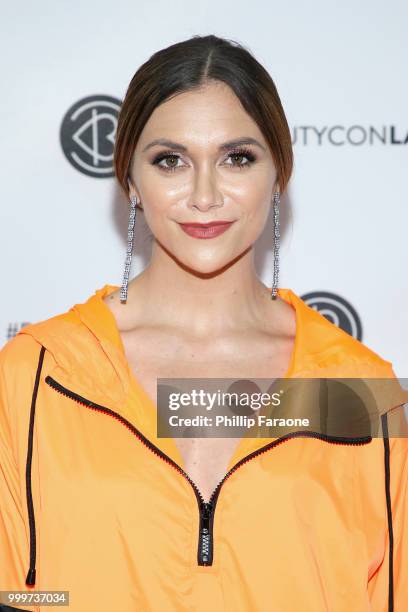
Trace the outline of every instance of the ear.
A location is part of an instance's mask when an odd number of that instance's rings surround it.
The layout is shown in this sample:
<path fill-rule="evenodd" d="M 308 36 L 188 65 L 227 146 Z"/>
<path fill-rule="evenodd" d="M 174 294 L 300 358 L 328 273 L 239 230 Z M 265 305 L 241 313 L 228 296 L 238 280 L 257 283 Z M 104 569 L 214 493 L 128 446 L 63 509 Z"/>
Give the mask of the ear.
<path fill-rule="evenodd" d="M 128 174 L 127 181 L 128 187 L 129 199 L 133 196 L 137 196 L 138 200 L 140 200 L 140 199 L 136 191 L 136 189 L 133 183 L 132 179 Z"/>
<path fill-rule="evenodd" d="M 138 204 L 137 203 L 137 208 L 141 210 L 144 210 L 142 204 L 141 205 L 141 200 L 137 191 L 130 176 L 128 176 L 127 180 L 129 197 L 130 200 L 132 196 L 136 196 Z"/>

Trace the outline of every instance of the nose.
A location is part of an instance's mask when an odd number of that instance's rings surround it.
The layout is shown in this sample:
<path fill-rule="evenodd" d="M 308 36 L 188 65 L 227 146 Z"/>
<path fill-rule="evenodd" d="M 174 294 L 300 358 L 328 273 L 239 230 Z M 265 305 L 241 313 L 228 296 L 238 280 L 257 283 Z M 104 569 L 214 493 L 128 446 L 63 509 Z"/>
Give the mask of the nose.
<path fill-rule="evenodd" d="M 189 207 L 194 208 L 203 212 L 215 207 L 217 208 L 223 206 L 224 202 L 222 194 L 218 187 L 216 176 L 211 168 L 206 167 L 198 170 L 195 175 L 194 182 L 194 187 L 189 200 Z"/>

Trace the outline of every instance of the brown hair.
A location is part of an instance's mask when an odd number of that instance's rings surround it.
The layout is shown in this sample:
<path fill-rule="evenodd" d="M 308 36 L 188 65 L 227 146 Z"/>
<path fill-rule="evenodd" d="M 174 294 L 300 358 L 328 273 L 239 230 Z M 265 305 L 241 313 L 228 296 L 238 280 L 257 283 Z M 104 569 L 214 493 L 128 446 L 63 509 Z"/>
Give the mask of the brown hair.
<path fill-rule="evenodd" d="M 119 115 L 114 151 L 114 171 L 117 179 L 127 198 L 129 197 L 128 182 L 134 151 L 142 130 L 156 107 L 176 94 L 199 88 L 214 80 L 222 81 L 232 89 L 249 115 L 254 119 L 268 143 L 277 172 L 277 180 L 282 194 L 289 181 L 293 167 L 293 153 L 290 131 L 276 87 L 270 75 L 246 48 L 237 42 L 212 35 L 202 36 L 195 35 L 184 41 L 174 44 L 156 52 L 139 68 L 130 81 Z"/>

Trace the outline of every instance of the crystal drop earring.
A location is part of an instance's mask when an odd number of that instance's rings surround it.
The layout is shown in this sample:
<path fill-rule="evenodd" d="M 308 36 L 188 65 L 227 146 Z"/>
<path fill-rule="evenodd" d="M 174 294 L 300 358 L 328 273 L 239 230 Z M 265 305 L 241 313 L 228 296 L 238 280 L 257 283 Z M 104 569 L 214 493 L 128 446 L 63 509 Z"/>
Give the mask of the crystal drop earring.
<path fill-rule="evenodd" d="M 126 303 L 127 299 L 129 275 L 131 264 L 133 249 L 134 225 L 135 224 L 136 208 L 138 201 L 136 196 L 131 196 L 131 202 L 129 219 L 128 230 L 128 240 L 124 272 L 122 284 L 120 294 L 120 300 L 122 303 Z"/>
<path fill-rule="evenodd" d="M 274 195 L 273 201 L 274 223 L 274 261 L 273 278 L 273 282 L 271 294 L 271 299 L 275 300 L 277 296 L 278 287 L 279 265 L 279 248 L 280 244 L 279 221 L 279 215 L 280 193 L 278 190 Z"/>

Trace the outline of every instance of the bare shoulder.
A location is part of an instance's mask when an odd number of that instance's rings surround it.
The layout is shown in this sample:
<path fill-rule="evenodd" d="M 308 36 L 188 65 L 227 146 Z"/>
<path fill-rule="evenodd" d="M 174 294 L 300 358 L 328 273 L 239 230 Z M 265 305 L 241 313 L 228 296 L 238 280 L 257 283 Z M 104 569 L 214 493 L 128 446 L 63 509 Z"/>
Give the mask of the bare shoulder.
<path fill-rule="evenodd" d="M 120 300 L 120 288 L 101 298 L 111 311 L 116 321 L 117 326 L 120 332 L 125 328 L 125 323 L 126 317 L 124 316 L 127 309 L 123 305 Z"/>
<path fill-rule="evenodd" d="M 120 289 L 118 289 L 104 296 L 102 299 L 107 306 L 112 310 L 115 309 L 120 302 L 119 295 L 120 297 Z"/>
<path fill-rule="evenodd" d="M 262 294 L 262 316 L 264 331 L 267 335 L 285 338 L 288 340 L 295 338 L 297 329 L 297 322 L 296 311 L 294 307 L 279 296 L 274 300 L 271 299 L 269 289 Z"/>
<path fill-rule="evenodd" d="M 296 328 L 297 324 L 296 311 L 294 307 L 287 303 L 282 299 L 278 300 L 280 304 L 281 313 L 281 329 L 285 335 L 292 336 L 296 336 Z"/>

